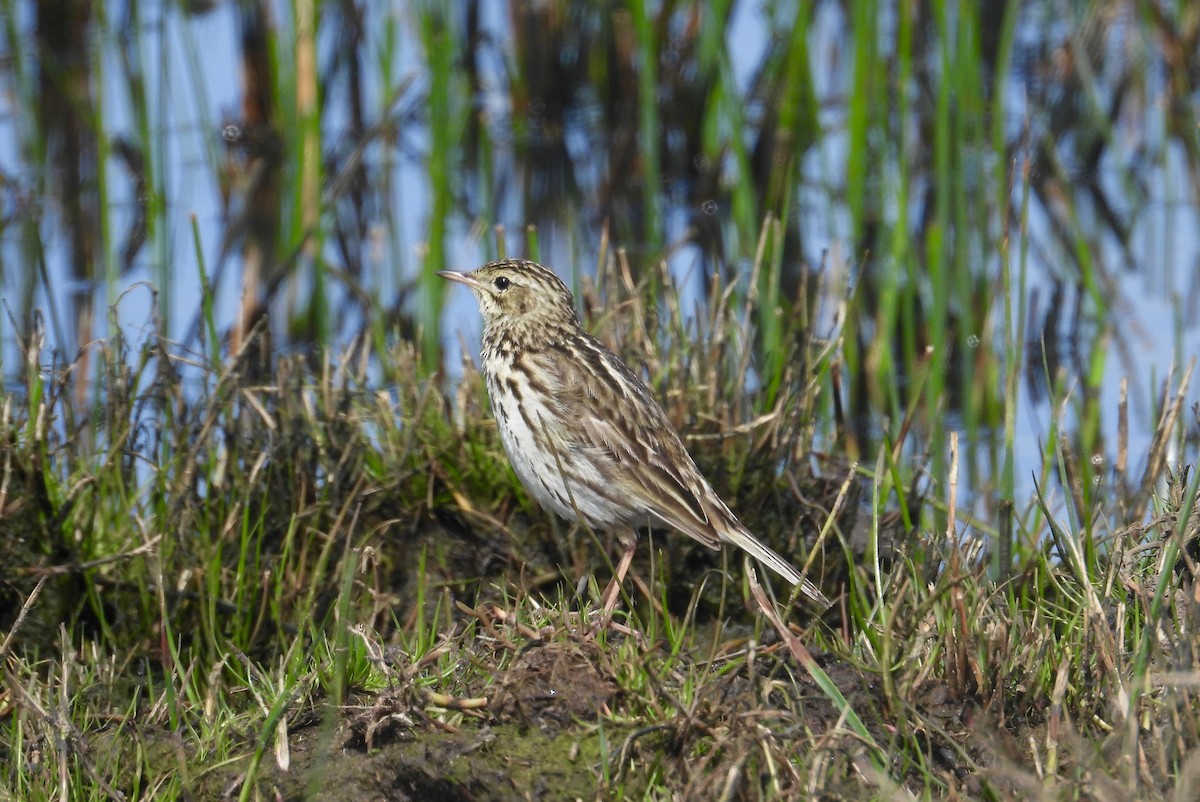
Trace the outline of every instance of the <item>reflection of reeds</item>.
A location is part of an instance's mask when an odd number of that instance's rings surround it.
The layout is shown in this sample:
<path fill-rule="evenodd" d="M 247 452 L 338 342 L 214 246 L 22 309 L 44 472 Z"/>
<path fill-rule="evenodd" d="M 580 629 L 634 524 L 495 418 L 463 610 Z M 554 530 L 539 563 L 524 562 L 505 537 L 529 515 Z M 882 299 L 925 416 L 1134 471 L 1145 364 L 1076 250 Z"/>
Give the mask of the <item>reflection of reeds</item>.
<path fill-rule="evenodd" d="M 102 127 L 93 96 L 91 33 L 91 4 L 42 2 L 37 4 L 36 47 L 39 59 L 38 103 L 34 106 L 44 144 L 42 169 L 49 179 L 49 189 L 61 210 L 67 250 L 66 268 L 72 289 L 67 296 L 67 317 L 74 323 L 73 342 L 87 344 L 93 339 L 94 295 L 98 280 L 105 275 L 100 216 L 107 214 L 102 193 L 98 135 Z M 77 402 L 85 401 L 90 378 L 88 349 L 82 350 L 76 382 Z M 32 310 L 23 310 L 27 321 Z"/>
<path fill-rule="evenodd" d="M 241 204 L 228 232 L 225 248 L 240 249 L 242 273 L 239 308 L 230 331 L 231 348 L 240 352 L 248 334 L 267 313 L 271 289 L 278 285 L 280 268 L 278 250 L 282 212 L 282 169 L 285 156 L 294 157 L 294 152 L 285 154 L 279 105 L 276 89 L 278 76 L 271 63 L 270 48 L 276 33 L 271 26 L 265 3 L 247 3 L 240 7 L 241 111 L 237 126 L 236 147 L 231 151 L 227 171 L 234 179 Z M 267 337 L 261 359 L 251 361 L 250 370 L 262 370 L 269 358 L 271 340 Z"/>
<path fill-rule="evenodd" d="M 428 64 L 427 121 L 429 142 L 428 165 L 429 207 L 424 255 L 420 276 L 422 306 L 420 320 L 424 325 L 424 353 L 428 364 L 435 364 L 440 346 L 438 339 L 440 328 L 435 325 L 446 289 L 436 275 L 436 271 L 443 269 L 447 260 L 447 240 L 457 195 L 458 155 L 462 133 L 466 80 L 460 66 L 464 53 L 450 16 L 439 2 L 426 3 L 420 15 L 420 34 Z"/>

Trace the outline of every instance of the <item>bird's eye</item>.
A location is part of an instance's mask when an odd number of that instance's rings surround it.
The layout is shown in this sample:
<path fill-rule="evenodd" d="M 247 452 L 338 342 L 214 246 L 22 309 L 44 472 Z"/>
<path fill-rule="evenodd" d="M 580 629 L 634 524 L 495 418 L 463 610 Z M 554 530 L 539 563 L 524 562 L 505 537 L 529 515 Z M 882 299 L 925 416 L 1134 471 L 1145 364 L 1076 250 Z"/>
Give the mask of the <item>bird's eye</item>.
<path fill-rule="evenodd" d="M 504 276 L 501 276 L 494 279 L 493 284 L 497 290 L 502 291 L 506 290 L 511 284 L 510 279 Z"/>

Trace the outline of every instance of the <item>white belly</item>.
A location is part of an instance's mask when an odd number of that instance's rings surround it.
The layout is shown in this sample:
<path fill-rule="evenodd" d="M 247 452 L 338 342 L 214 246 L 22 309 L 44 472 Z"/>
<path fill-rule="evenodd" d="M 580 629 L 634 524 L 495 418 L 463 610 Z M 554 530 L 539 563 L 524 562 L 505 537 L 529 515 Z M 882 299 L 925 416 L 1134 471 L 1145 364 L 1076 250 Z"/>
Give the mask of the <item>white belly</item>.
<path fill-rule="evenodd" d="M 611 502 L 593 488 L 604 488 L 611 492 L 611 480 L 603 477 L 592 462 L 583 456 L 567 442 L 556 442 L 556 448 L 543 447 L 547 432 L 560 431 L 558 412 L 535 398 L 527 391 L 521 393 L 520 410 L 515 396 L 504 393 L 489 379 L 489 394 L 505 451 L 518 477 L 528 492 L 545 508 L 569 520 L 581 519 L 595 529 L 604 529 L 623 518 L 623 511 L 616 509 Z M 537 426 L 539 431 L 535 433 L 531 426 Z"/>

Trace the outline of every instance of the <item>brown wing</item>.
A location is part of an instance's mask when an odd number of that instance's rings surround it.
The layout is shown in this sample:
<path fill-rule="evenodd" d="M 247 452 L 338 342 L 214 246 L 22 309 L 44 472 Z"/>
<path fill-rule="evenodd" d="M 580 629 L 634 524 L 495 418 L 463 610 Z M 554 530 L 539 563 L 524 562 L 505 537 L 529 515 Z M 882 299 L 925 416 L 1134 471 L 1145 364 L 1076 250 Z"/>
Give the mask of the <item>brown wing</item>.
<path fill-rule="evenodd" d="M 628 499 L 628 524 L 646 523 L 646 517 L 682 532 L 715 550 L 721 543 L 710 519 L 710 505 L 705 502 L 705 494 L 711 494 L 675 431 L 643 382 L 597 341 L 587 338 L 573 356 L 564 347 L 551 354 L 528 354 L 548 376 L 548 365 L 558 366 L 551 393 L 562 416 L 557 431 L 578 454 L 604 466 L 603 473 L 611 477 L 620 494 Z"/>
<path fill-rule="evenodd" d="M 744 527 L 708 485 L 645 385 L 598 342 L 588 338 L 579 354 L 564 360 L 565 348 L 552 356 L 530 354 L 553 386 L 546 388 L 555 400 L 557 434 L 577 455 L 591 460 L 599 473 L 610 478 L 612 486 L 606 496 L 628 510 L 621 518 L 630 525 L 640 525 L 650 519 L 677 530 L 716 550 L 726 540 L 750 554 L 819 604 L 828 607 L 830 601 L 786 560 L 758 540 Z M 553 375 L 547 368 L 550 364 L 559 366 Z"/>

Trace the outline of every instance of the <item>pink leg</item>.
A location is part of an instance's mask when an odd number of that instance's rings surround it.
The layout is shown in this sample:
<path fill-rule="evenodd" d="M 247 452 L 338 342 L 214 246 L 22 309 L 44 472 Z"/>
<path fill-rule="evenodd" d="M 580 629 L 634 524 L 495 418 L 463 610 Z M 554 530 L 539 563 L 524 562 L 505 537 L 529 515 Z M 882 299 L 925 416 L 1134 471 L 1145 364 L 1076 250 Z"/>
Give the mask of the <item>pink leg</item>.
<path fill-rule="evenodd" d="M 602 597 L 603 603 L 603 619 L 607 620 L 610 616 L 617 603 L 625 576 L 632 561 L 636 547 L 636 543 L 625 547 L 616 568 L 615 574 Z"/>

